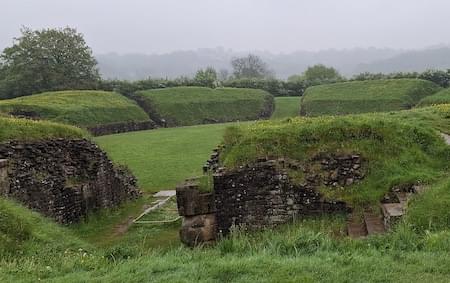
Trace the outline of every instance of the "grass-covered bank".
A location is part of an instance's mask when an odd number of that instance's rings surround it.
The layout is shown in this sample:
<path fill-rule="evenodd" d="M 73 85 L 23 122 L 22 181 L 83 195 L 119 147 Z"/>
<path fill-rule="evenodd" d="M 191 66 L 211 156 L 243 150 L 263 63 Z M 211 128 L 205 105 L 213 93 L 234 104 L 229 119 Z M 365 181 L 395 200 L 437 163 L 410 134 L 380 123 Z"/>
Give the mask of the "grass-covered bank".
<path fill-rule="evenodd" d="M 367 114 L 342 117 L 295 118 L 282 121 L 265 121 L 228 129 L 225 135 L 225 151 L 221 156 L 222 162 L 226 167 L 231 168 L 244 165 L 265 157 L 274 158 L 287 158 L 305 162 L 319 155 L 361 154 L 365 164 L 367 172 L 364 181 L 343 190 L 339 188 L 324 188 L 322 192 L 331 197 L 341 199 L 355 206 L 377 205 L 382 198 L 392 187 L 416 184 L 425 184 L 434 182 L 446 174 L 450 157 L 450 149 L 435 129 L 385 115 Z"/>
<path fill-rule="evenodd" d="M 450 102 L 450 89 L 444 89 L 430 96 L 428 96 L 422 99 L 418 105 L 419 106 L 423 107 L 424 106 L 436 105 L 441 104 L 449 104 Z"/>
<path fill-rule="evenodd" d="M 326 217 L 322 218 L 311 218 L 271 230 L 248 234 L 237 232 L 213 246 L 193 249 L 182 247 L 166 249 L 142 249 L 140 241 L 128 242 L 120 248 L 112 249 L 85 248 L 81 250 L 42 250 L 39 257 L 23 256 L 14 260 L 2 257 L 0 261 L 0 280 L 7 282 L 15 281 L 34 282 L 39 279 L 54 282 L 207 282 L 412 282 L 448 282 L 450 257 L 448 256 L 450 249 L 448 226 L 441 226 L 438 231 L 426 233 L 416 232 L 408 221 L 403 222 L 392 233 L 362 240 L 353 240 L 339 237 L 344 219 L 340 217 Z"/>
<path fill-rule="evenodd" d="M 235 121 L 255 120 L 261 118 L 269 118 L 272 112 L 273 106 L 273 97 L 265 91 L 252 89 L 228 88 L 221 88 L 213 89 L 202 87 L 175 87 L 171 88 L 157 89 L 137 92 L 135 96 L 142 101 L 143 107 L 149 111 L 150 117 L 154 117 L 155 121 L 159 122 L 163 121 L 168 127 L 228 122 Z"/>
<path fill-rule="evenodd" d="M 135 122 L 148 121 L 149 117 L 135 102 L 115 92 L 93 91 L 62 91 L 58 92 L 50 92 L 12 99 L 0 101 L 0 112 L 7 114 L 23 116 L 29 116 L 33 118 L 47 120 L 83 127 L 97 126 L 106 124 L 126 122 Z"/>
<path fill-rule="evenodd" d="M 396 111 L 405 109 L 409 109 L 417 105 L 421 99 L 437 92 L 440 88 L 432 82 L 415 79 L 392 79 L 390 80 L 380 80 L 358 81 L 321 85 L 308 88 L 303 96 L 301 106 L 301 114 L 307 116 L 332 115 L 355 114 L 359 113 Z"/>
<path fill-rule="evenodd" d="M 291 117 L 295 117 L 299 115 L 301 97 L 296 96 L 298 97 L 275 97 L 275 110 L 271 117 L 271 119 L 279 119 Z"/>
<path fill-rule="evenodd" d="M 25 119 L 21 119 L 0 117 L 0 142 L 5 142 L 11 140 L 21 140 L 25 141 L 34 140 L 54 138 L 80 138 L 88 134 L 87 133 L 78 128 L 51 122 L 41 121 L 36 121 Z"/>

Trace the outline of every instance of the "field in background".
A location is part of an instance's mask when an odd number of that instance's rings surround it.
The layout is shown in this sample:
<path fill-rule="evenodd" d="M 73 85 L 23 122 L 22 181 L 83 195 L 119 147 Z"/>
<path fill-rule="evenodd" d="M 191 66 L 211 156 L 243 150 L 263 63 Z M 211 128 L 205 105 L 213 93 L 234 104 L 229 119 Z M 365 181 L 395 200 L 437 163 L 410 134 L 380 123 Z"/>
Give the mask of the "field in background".
<path fill-rule="evenodd" d="M 153 192 L 165 189 L 172 189 L 186 178 L 202 174 L 202 166 L 209 157 L 213 148 L 221 142 L 224 131 L 229 125 L 246 124 L 251 122 L 240 123 L 230 123 L 203 125 L 175 128 L 166 128 L 146 131 L 134 132 L 98 137 L 94 139 L 108 154 L 116 163 L 127 165 L 138 178 L 140 186 L 146 191 Z M 297 116 L 299 105 L 299 97 L 281 97 L 275 99 L 276 109 L 273 118 L 283 118 Z"/>
<path fill-rule="evenodd" d="M 145 121 L 149 120 L 148 115 L 133 101 L 115 92 L 95 91 L 63 91 L 59 92 L 50 92 L 6 100 L 0 100 L 0 112 L 7 114 L 12 113 L 15 115 L 24 116 L 69 124 L 81 127 L 86 127 L 114 123 L 135 121 Z"/>
<path fill-rule="evenodd" d="M 175 128 L 166 128 L 98 137 L 94 139 L 108 154 L 113 161 L 128 166 L 137 177 L 139 181 L 139 185 L 146 191 L 152 192 L 167 189 L 174 189 L 177 184 L 186 178 L 202 174 L 202 166 L 208 158 L 213 148 L 221 142 L 223 133 L 226 127 L 233 123 L 222 124 L 204 125 Z"/>
<path fill-rule="evenodd" d="M 348 82 L 322 85 L 311 87 L 306 90 L 302 100 L 300 114 L 307 116 L 334 115 L 353 114 L 373 112 L 384 112 L 395 111 L 413 108 L 425 97 L 433 94 L 440 90 L 438 86 L 429 81 L 414 79 L 394 79 L 392 80 L 376 80 Z"/>
<path fill-rule="evenodd" d="M 275 97 L 275 110 L 271 117 L 271 119 L 280 119 L 285 118 L 294 117 L 299 115 L 300 107 L 300 103 L 301 97 Z"/>

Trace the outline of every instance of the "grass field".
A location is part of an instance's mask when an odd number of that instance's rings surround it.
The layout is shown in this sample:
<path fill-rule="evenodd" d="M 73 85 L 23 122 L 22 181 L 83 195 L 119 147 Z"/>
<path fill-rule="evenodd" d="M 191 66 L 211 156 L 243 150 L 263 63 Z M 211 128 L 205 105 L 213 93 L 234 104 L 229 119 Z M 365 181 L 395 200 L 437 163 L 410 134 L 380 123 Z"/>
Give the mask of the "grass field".
<path fill-rule="evenodd" d="M 255 120 L 262 116 L 270 117 L 273 104 L 273 97 L 268 93 L 262 90 L 248 89 L 222 88 L 213 89 L 200 87 L 176 87 L 174 88 L 157 89 L 139 92 L 135 95 L 145 100 L 146 108 L 151 109 L 150 117 L 157 116 L 156 121 L 164 119 L 168 126 L 183 126 L 234 121 Z"/>
<path fill-rule="evenodd" d="M 133 121 L 144 121 L 149 120 L 148 115 L 133 101 L 117 93 L 100 91 L 62 91 L 60 92 L 50 92 L 23 97 L 7 100 L 0 100 L 0 112 L 7 113 L 26 113 L 37 118 L 57 122 L 69 124 L 81 127 L 86 127 L 113 123 Z"/>
<path fill-rule="evenodd" d="M 354 193 L 361 200 L 370 201 L 373 196 L 369 189 L 378 193 L 396 183 L 420 179 L 429 185 L 424 193 L 415 197 L 408 207 L 408 214 L 391 233 L 359 240 L 352 240 L 344 236 L 345 216 L 307 218 L 278 228 L 254 233 L 235 232 L 215 245 L 192 249 L 181 246 L 177 238 L 179 222 L 167 225 L 133 225 L 126 235 L 117 238 L 112 235 L 114 225 L 131 215 L 137 215 L 144 205 L 153 200 L 147 195 L 116 210 L 106 210 L 90 217 L 89 222 L 67 227 L 57 225 L 37 214 L 8 200 L 0 198 L 0 282 L 275 282 L 448 282 L 450 259 L 450 210 L 449 147 L 444 145 L 436 130 L 450 133 L 450 104 L 396 112 L 371 114 L 334 118 L 296 118 L 283 121 L 266 121 L 255 123 L 242 123 L 228 130 L 225 141 L 229 145 L 223 161 L 232 166 L 261 155 L 286 156 L 302 159 L 314 152 L 360 150 L 373 161 L 366 186 L 355 187 Z M 155 191 L 164 188 L 171 188 L 186 177 L 200 174 L 202 165 L 215 145 L 221 141 L 226 128 L 237 123 L 228 123 L 127 133 L 94 138 L 114 160 L 128 165 L 137 176 L 146 191 Z M 174 202 L 165 209 L 147 217 L 152 220 L 173 216 Z"/>
<path fill-rule="evenodd" d="M 307 89 L 302 99 L 300 114 L 307 116 L 332 115 L 352 114 L 374 112 L 386 112 L 412 108 L 418 104 L 420 100 L 439 91 L 439 87 L 431 82 L 417 79 L 397 79 L 393 80 L 383 80 L 361 81 L 348 82 L 316 86 Z"/>
<path fill-rule="evenodd" d="M 211 153 L 213 148 L 221 142 L 223 133 L 226 127 L 230 126 L 230 123 L 221 124 L 205 125 L 175 128 L 164 128 L 155 130 L 135 132 L 105 136 L 95 138 L 95 140 L 108 154 L 116 163 L 127 165 L 138 178 L 140 186 L 147 191 L 158 191 L 164 189 L 174 189 L 177 183 L 181 182 L 186 178 L 201 174 L 203 165 Z"/>
<path fill-rule="evenodd" d="M 301 97 L 275 97 L 275 110 L 271 117 L 271 119 L 280 119 L 284 118 L 295 117 L 299 115 Z"/>
<path fill-rule="evenodd" d="M 450 89 L 443 89 L 437 93 L 430 96 L 428 96 L 422 99 L 418 105 L 420 107 L 433 105 L 442 104 L 449 104 L 450 102 Z"/>

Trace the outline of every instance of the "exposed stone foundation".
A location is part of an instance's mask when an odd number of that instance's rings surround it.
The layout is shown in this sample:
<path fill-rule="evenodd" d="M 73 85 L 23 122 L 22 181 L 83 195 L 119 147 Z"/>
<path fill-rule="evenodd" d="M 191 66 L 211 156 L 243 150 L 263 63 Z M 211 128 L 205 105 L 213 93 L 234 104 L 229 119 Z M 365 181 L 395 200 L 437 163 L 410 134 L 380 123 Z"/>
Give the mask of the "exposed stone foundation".
<path fill-rule="evenodd" d="M 97 136 L 112 134 L 127 132 L 147 130 L 156 128 L 156 124 L 151 121 L 145 121 L 143 122 L 133 122 L 115 123 L 103 125 L 92 127 L 88 127 L 87 129 L 92 135 Z"/>
<path fill-rule="evenodd" d="M 4 196 L 12 198 L 35 210 L 64 224 L 76 222 L 87 216 L 91 212 L 101 208 L 109 208 L 114 207 L 126 200 L 137 198 L 140 194 L 134 177 L 125 170 L 115 167 L 105 154 L 95 144 L 83 139 L 69 140 L 59 139 L 50 141 L 28 142 L 12 142 L 0 144 L 0 158 L 5 160 L 0 162 L 0 193 Z"/>
<path fill-rule="evenodd" d="M 199 192 L 197 186 L 191 182 L 182 185 L 177 188 L 177 198 L 179 213 L 187 219 L 184 223 L 180 233 L 182 241 L 189 245 L 199 244 L 206 235 L 211 235 L 210 230 L 215 229 L 216 237 L 209 237 L 207 241 L 213 240 L 219 235 L 227 235 L 233 227 L 252 230 L 276 226 L 290 221 L 301 216 L 351 212 L 351 208 L 341 201 L 326 199 L 320 192 L 319 188 L 345 187 L 353 184 L 364 178 L 363 161 L 359 155 L 347 155 L 345 156 L 318 156 L 304 163 L 293 160 L 280 159 L 274 160 L 260 160 L 254 163 L 232 170 L 218 168 L 214 174 L 214 191 L 207 193 Z M 216 167 L 214 162 L 208 162 L 209 169 Z M 217 156 L 217 150 L 213 155 L 211 160 L 215 160 Z"/>

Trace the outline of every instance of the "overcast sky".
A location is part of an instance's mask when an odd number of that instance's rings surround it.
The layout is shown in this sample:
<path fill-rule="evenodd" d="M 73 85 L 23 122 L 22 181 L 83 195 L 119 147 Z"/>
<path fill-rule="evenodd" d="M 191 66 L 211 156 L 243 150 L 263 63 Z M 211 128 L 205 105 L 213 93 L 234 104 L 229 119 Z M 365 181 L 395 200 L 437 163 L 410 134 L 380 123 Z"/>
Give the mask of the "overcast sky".
<path fill-rule="evenodd" d="M 448 44 L 450 40 L 450 0 L 444 0 L 120 0 L 0 0 L 0 50 L 12 44 L 12 38 L 18 36 L 22 25 L 34 28 L 61 27 L 68 26 L 77 28 L 83 34 L 95 53 L 117 52 L 164 53 L 170 51 L 222 46 L 236 50 L 266 50 L 274 52 L 287 52 L 298 50 L 340 49 L 358 47 L 382 47 L 416 49 L 439 44 Z"/>

